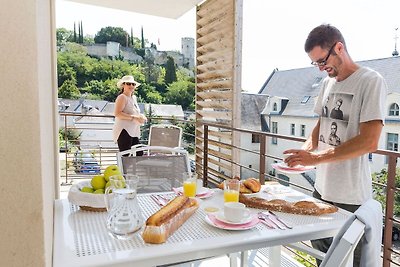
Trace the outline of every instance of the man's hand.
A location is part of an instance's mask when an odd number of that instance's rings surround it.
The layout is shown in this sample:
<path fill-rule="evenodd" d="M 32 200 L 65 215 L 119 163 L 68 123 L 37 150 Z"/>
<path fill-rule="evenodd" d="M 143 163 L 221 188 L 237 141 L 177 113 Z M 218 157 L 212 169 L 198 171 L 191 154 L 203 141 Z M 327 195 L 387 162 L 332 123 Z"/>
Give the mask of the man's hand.
<path fill-rule="evenodd" d="M 318 154 L 316 153 L 300 149 L 290 149 L 285 151 L 282 153 L 289 156 L 284 159 L 284 161 L 289 167 L 293 167 L 297 165 L 309 166 L 313 166 L 317 164 L 318 160 Z"/>

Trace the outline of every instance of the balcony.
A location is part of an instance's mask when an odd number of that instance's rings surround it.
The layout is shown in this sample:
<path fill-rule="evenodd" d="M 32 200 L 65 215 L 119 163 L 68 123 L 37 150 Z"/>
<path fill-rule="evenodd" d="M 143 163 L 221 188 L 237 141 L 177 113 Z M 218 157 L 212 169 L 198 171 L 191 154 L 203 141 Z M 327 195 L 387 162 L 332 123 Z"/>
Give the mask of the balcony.
<path fill-rule="evenodd" d="M 306 139 L 294 137 L 230 127 L 220 124 L 208 122 L 198 122 L 179 120 L 175 120 L 168 118 L 150 118 L 148 124 L 144 125 L 142 131 L 142 142 L 147 144 L 148 129 L 152 123 L 169 123 L 183 127 L 183 147 L 192 153 L 197 173 L 205 179 L 208 186 L 212 188 L 225 179 L 231 178 L 233 173 L 238 173 L 245 178 L 251 176 L 259 178 L 261 182 L 274 180 L 302 191 L 311 195 L 312 186 L 310 182 L 297 183 L 308 179 L 303 176 L 297 176 L 285 177 L 274 172 L 270 166 L 270 162 L 282 160 L 281 154 L 275 153 L 271 146 L 285 142 L 290 142 L 293 147 L 299 146 Z M 65 142 L 60 145 L 60 178 L 61 190 L 75 181 L 92 178 L 93 173 L 81 171 L 83 166 L 75 164 L 77 151 L 84 151 L 85 158 L 94 159 L 98 164 L 101 172 L 109 165 L 116 164 L 116 157 L 117 147 L 111 139 L 112 133 L 112 123 L 100 125 L 96 124 L 85 124 L 79 125 L 72 123 L 76 118 L 85 116 L 112 122 L 114 116 L 70 114 L 60 113 L 60 124 L 64 130 L 64 138 Z M 372 184 L 377 198 L 383 199 L 385 209 L 384 216 L 384 234 L 382 244 L 382 250 L 383 266 L 400 266 L 399 241 L 392 242 L 393 233 L 397 233 L 394 225 L 400 224 L 399 220 L 394 215 L 395 195 L 399 193 L 395 180 L 396 172 L 397 158 L 400 157 L 400 153 L 386 150 L 377 150 L 371 157 L 383 157 L 387 164 L 384 171 L 377 174 L 376 181 Z M 209 131 L 240 134 L 241 144 L 234 146 L 219 139 L 209 137 Z M 230 150 L 238 152 L 240 160 L 236 161 L 222 153 Z M 254 140 L 250 149 L 244 140 Z M 193 136 L 196 124 L 196 132 L 200 132 L 201 136 Z M 387 172 L 387 181 L 379 179 Z M 186 130 L 191 128 L 193 133 Z M 252 164 L 248 164 L 250 157 Z"/>

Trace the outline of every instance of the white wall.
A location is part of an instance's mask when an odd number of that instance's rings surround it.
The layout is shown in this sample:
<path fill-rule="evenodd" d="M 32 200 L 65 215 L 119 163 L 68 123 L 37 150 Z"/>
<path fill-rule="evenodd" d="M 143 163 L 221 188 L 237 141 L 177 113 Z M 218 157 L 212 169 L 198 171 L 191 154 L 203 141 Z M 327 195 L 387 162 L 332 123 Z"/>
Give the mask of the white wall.
<path fill-rule="evenodd" d="M 1 207 L 0 234 L 0 257 L 2 266 L 51 266 L 52 252 L 53 210 L 53 203 L 55 195 L 55 180 L 58 176 L 57 169 L 56 108 L 57 99 L 53 88 L 56 88 L 55 77 L 55 30 L 51 16 L 54 12 L 54 1 L 38 0 L 27 1 L 23 0 L 3 0 L 0 12 L 0 22 L 2 26 L 2 34 L 7 37 L 0 40 L 1 60 L 0 70 L 1 92 L 4 98 L 0 107 L 1 121 L 0 142 L 0 167 L 3 171 L 0 198 Z"/>

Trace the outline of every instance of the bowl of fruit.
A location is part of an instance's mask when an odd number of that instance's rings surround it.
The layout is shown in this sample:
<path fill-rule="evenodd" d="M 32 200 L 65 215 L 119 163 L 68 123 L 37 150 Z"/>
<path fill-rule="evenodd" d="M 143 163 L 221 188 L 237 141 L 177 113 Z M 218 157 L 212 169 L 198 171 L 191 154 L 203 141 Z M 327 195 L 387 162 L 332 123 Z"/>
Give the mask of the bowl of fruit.
<path fill-rule="evenodd" d="M 68 194 L 68 199 L 71 204 L 78 205 L 82 210 L 95 211 L 106 211 L 106 206 L 104 196 L 105 190 L 109 185 L 109 178 L 114 175 L 121 175 L 121 172 L 118 166 L 112 165 L 106 168 L 103 174 L 96 175 L 92 177 L 91 181 L 83 181 L 76 184 L 71 187 Z"/>

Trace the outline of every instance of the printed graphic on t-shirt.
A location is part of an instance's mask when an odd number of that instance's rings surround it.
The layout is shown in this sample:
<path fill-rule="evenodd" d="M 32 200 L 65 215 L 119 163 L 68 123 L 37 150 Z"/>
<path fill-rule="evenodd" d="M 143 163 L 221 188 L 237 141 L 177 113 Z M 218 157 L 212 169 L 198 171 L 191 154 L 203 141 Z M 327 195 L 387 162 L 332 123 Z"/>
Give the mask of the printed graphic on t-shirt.
<path fill-rule="evenodd" d="M 349 116 L 353 98 L 353 95 L 340 93 L 330 93 L 323 101 L 322 114 L 321 118 L 320 131 L 319 142 L 332 146 L 337 146 L 345 142 L 344 138 L 348 126 Z"/>

